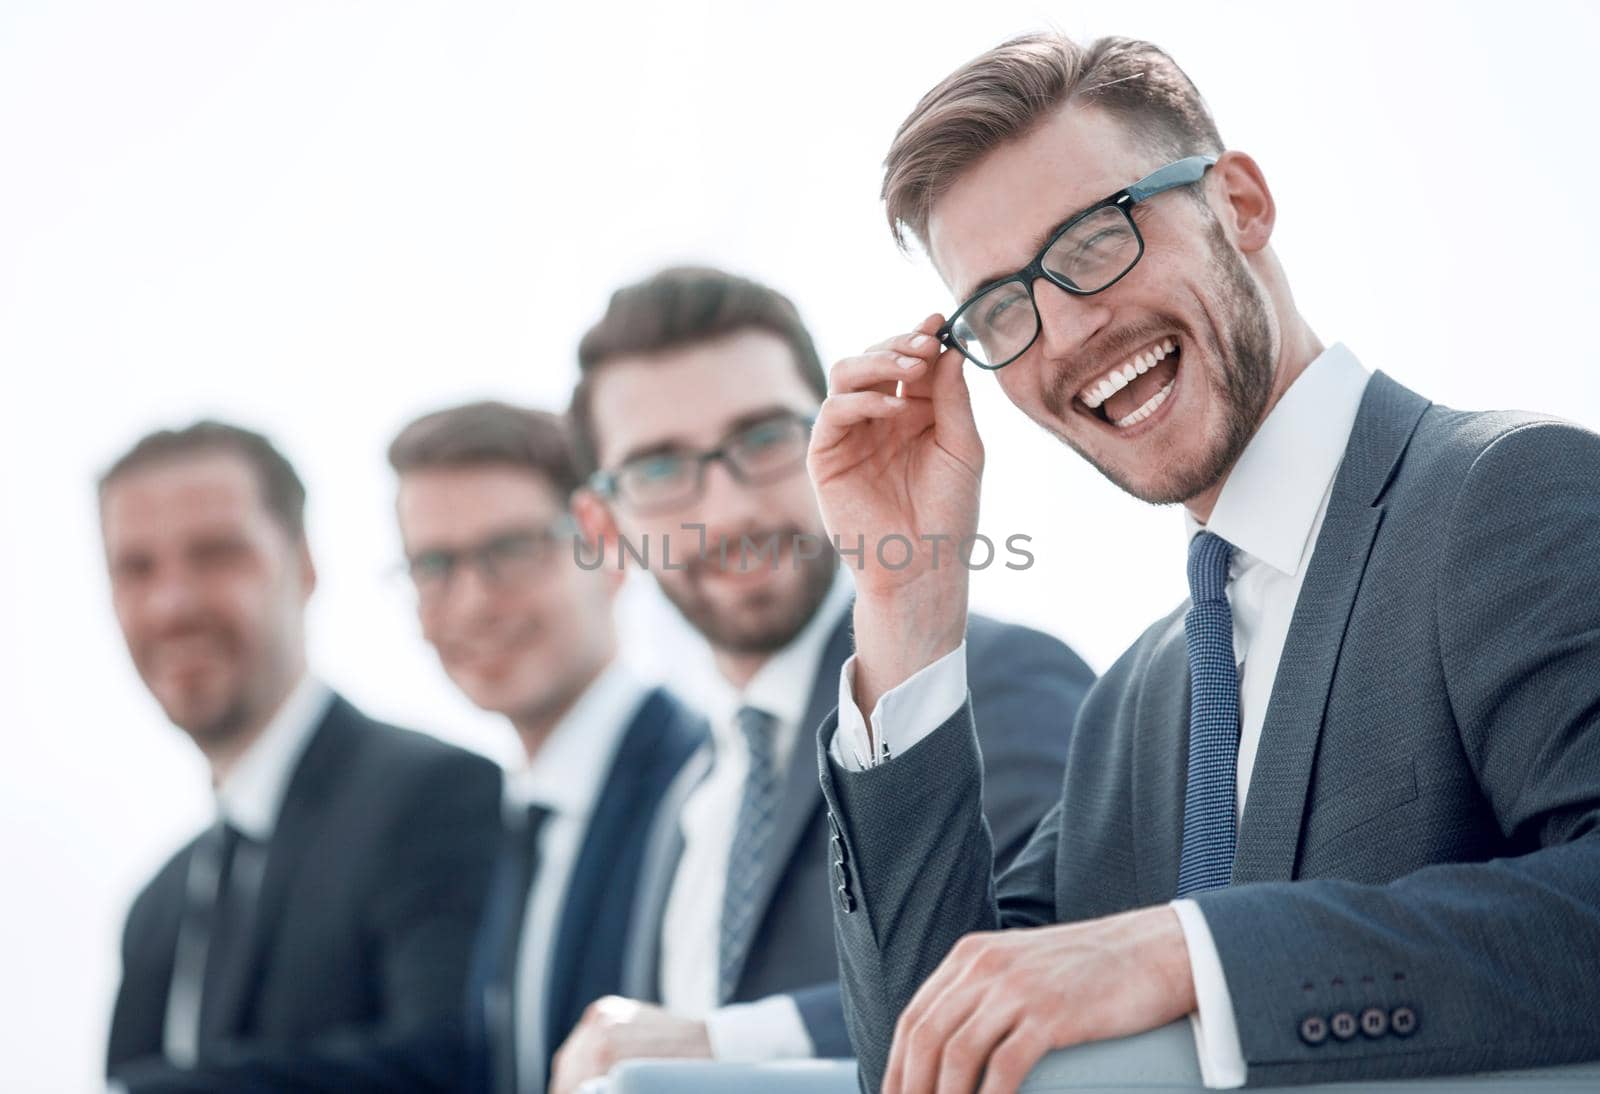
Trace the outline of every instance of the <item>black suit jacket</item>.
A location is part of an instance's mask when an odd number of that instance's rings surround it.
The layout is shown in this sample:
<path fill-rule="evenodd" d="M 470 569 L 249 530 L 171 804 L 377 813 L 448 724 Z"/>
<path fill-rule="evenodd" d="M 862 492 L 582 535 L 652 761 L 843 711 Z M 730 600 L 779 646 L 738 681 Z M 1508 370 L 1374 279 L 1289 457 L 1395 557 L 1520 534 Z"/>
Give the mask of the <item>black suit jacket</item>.
<path fill-rule="evenodd" d="M 819 666 L 808 707 L 788 763 L 768 862 L 757 888 L 757 926 L 739 974 L 732 1002 L 752 1001 L 776 994 L 792 994 L 818 1057 L 851 1056 L 841 998 L 831 908 L 835 896 L 835 853 L 818 778 L 813 733 L 837 709 L 839 673 L 854 647 L 848 612 L 830 636 Z M 984 805 L 999 857 L 1007 863 L 1021 851 L 1039 820 L 1058 797 L 1069 742 L 1057 729 L 1062 718 L 1071 719 L 1095 676 L 1065 644 L 1041 632 L 975 615 L 969 621 L 966 650 L 973 705 L 984 712 L 982 749 L 988 789 Z M 625 993 L 648 1000 L 659 1000 L 660 931 L 683 842 L 677 819 L 684 800 L 711 764 L 709 745 L 685 770 L 663 808 L 640 896 L 646 905 L 631 943 Z"/>
<path fill-rule="evenodd" d="M 515 1046 L 496 1036 L 487 1017 L 488 993 L 500 962 L 517 960 L 526 894 L 515 891 L 514 842 L 503 827 L 492 839 L 500 849 L 473 952 L 463 1010 L 460 995 L 447 999 L 459 1008 L 446 1019 L 383 1043 L 327 1044 L 299 1054 L 261 1054 L 181 1074 L 171 1072 L 139 1089 L 139 1094 L 271 1094 L 287 1090 L 325 1094 L 410 1094 L 460 1091 L 483 1094 L 514 1070 Z M 623 945 L 637 904 L 635 897 L 644 845 L 660 800 L 681 767 L 706 737 L 704 721 L 662 689 L 654 689 L 644 700 L 625 731 L 589 823 L 570 880 L 553 943 L 545 1008 L 547 1063 L 591 1001 L 620 989 Z"/>
<path fill-rule="evenodd" d="M 336 696 L 294 771 L 269 845 L 247 958 L 218 1001 L 226 1043 L 202 1050 L 202 1062 L 295 1052 L 315 1044 L 378 1045 L 458 1018 L 476 924 L 480 918 L 500 826 L 501 773 L 492 762 L 426 736 L 376 723 Z M 175 856 L 137 898 L 127 919 L 123 944 L 124 974 L 113 1014 L 107 1071 L 134 1090 L 159 1087 L 174 1071 L 162 1056 L 163 1026 L 193 842 Z"/>

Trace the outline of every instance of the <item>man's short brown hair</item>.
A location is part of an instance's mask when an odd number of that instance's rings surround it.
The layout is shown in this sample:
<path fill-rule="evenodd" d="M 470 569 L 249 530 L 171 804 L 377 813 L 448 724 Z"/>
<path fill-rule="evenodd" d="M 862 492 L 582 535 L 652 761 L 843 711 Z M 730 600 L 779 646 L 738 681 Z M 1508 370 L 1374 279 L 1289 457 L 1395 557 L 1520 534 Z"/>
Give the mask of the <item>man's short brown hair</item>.
<path fill-rule="evenodd" d="M 910 235 L 925 243 L 931 207 L 956 179 L 996 146 L 1024 135 L 1070 99 L 1105 111 L 1123 124 L 1135 139 L 1169 159 L 1223 152 L 1222 140 L 1200 92 L 1170 56 L 1150 42 L 1109 36 L 1082 46 L 1057 33 L 1038 33 L 1012 39 L 965 64 L 926 94 L 899 128 L 886 157 L 882 195 L 891 229 L 902 248 Z"/>
<path fill-rule="evenodd" d="M 582 337 L 578 352 L 580 380 L 574 391 L 569 416 L 581 469 L 586 475 L 598 468 L 598 451 L 591 406 L 594 377 L 606 362 L 620 357 L 661 353 L 748 330 L 762 330 L 777 336 L 791 348 L 802 380 L 821 400 L 827 396 L 827 381 L 817 350 L 792 301 L 774 289 L 744 277 L 709 267 L 674 267 L 615 291 L 602 318 Z"/>
<path fill-rule="evenodd" d="M 474 468 L 496 466 L 532 471 L 548 481 L 564 505 L 580 482 L 565 420 L 557 414 L 497 401 L 478 401 L 425 414 L 402 429 L 388 448 L 389 465 L 399 474 L 425 470 Z"/>
<path fill-rule="evenodd" d="M 222 454 L 240 457 L 255 475 L 263 505 L 294 542 L 304 538 L 305 486 L 289 461 L 263 434 L 232 424 L 206 418 L 179 429 L 163 429 L 143 436 L 102 474 L 97 485 L 102 503 L 109 488 L 119 479 L 134 472 L 197 457 Z"/>

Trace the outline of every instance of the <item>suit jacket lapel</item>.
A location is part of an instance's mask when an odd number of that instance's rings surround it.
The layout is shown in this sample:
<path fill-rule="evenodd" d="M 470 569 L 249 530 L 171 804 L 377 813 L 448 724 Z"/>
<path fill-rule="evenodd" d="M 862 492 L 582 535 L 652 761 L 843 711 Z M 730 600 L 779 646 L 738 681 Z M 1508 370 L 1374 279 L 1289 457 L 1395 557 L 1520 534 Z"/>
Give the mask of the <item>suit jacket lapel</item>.
<path fill-rule="evenodd" d="M 823 801 L 816 765 L 816 736 L 819 725 L 838 704 L 839 675 L 853 648 L 852 613 L 847 609 L 826 643 L 813 682 L 812 692 L 786 763 L 782 794 L 773 832 L 753 896 L 755 929 L 750 932 L 749 940 L 759 933 L 761 922 L 791 859 Z M 739 956 L 740 976 L 749 952 Z"/>
<path fill-rule="evenodd" d="M 112 1066 L 163 1052 L 165 1018 L 173 975 L 180 927 L 187 903 L 187 882 L 196 842 L 189 843 L 155 881 L 148 892 L 130 910 L 122 952 L 125 962 L 115 1004 L 109 1039 L 108 1059 Z"/>
<path fill-rule="evenodd" d="M 307 849 L 314 843 L 322 823 L 321 816 L 329 778 L 343 766 L 354 741 L 350 731 L 356 713 L 343 699 L 335 697 L 325 717 L 310 739 L 290 781 L 268 846 L 258 894 L 251 916 L 250 942 L 219 985 L 216 999 L 204 1001 L 205 1029 L 218 1031 L 221 1036 L 235 1036 L 244 1029 L 261 969 L 288 902 L 290 889 Z"/>
<path fill-rule="evenodd" d="M 1239 831 L 1233 882 L 1292 879 L 1307 793 L 1332 679 L 1356 596 L 1384 512 L 1379 501 L 1428 402 L 1378 372 L 1368 384 L 1329 501 L 1327 513 L 1300 592 L 1275 679 Z"/>
<path fill-rule="evenodd" d="M 680 821 L 684 803 L 710 772 L 713 765 L 712 747 L 708 739 L 687 761 L 662 799 L 646 846 L 634 908 L 631 917 L 623 971 L 622 995 L 655 1003 L 661 1000 L 660 968 L 661 936 L 664 929 L 666 909 L 684 844 Z"/>
<path fill-rule="evenodd" d="M 591 945 L 611 946 L 629 908 L 607 900 L 617 857 L 627 839 L 626 829 L 635 810 L 639 809 L 645 786 L 655 772 L 656 754 L 672 711 L 672 702 L 658 688 L 647 697 L 624 734 L 584 833 L 584 842 L 574 866 L 556 932 L 544 1005 L 546 1055 L 553 1054 L 578 1015 L 580 987 L 585 970 L 594 971 L 588 959 Z"/>
<path fill-rule="evenodd" d="M 1136 885 L 1142 905 L 1169 901 L 1176 891 L 1182 835 L 1182 817 L 1187 764 L 1190 688 L 1182 610 L 1160 638 L 1148 666 L 1132 713 L 1134 734 L 1132 784 Z"/>

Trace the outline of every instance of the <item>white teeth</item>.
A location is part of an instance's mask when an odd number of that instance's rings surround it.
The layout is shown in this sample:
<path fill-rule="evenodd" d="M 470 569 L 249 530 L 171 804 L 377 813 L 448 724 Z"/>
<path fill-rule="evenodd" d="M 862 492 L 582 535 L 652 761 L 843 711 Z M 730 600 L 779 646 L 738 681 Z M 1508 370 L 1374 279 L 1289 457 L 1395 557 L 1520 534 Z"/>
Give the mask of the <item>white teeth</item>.
<path fill-rule="evenodd" d="M 1169 338 L 1137 356 L 1132 357 L 1080 391 L 1079 398 L 1088 409 L 1097 409 L 1112 395 L 1152 368 L 1177 347 L 1173 339 Z"/>
<path fill-rule="evenodd" d="M 1116 420 L 1114 424 L 1119 428 L 1125 428 L 1149 418 L 1162 405 L 1175 385 L 1175 379 L 1170 381 L 1144 404 L 1123 418 Z"/>

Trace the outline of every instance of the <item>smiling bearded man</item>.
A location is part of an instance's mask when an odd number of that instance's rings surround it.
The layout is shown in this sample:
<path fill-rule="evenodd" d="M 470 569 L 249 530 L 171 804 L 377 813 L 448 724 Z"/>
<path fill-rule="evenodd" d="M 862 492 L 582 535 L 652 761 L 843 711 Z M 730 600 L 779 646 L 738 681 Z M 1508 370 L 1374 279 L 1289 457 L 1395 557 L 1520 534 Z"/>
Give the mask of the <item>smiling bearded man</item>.
<path fill-rule="evenodd" d="M 835 916 L 850 1033 L 869 1089 L 1012 1091 L 1048 1050 L 1140 1032 L 1192 1015 L 1203 1078 L 1212 1086 L 1442 1074 L 1600 1058 L 1600 602 L 1592 588 L 1600 553 L 1600 437 L 1549 417 L 1447 410 L 1364 368 L 1343 345 L 1324 346 L 1297 310 L 1270 241 L 1276 206 L 1259 165 L 1223 143 L 1198 92 L 1170 58 L 1149 43 L 1035 35 L 985 53 L 930 91 L 902 126 L 886 159 L 890 223 L 920 239 L 960 306 L 834 365 L 807 459 L 829 533 L 847 540 L 975 528 L 983 457 L 963 373 L 967 362 L 992 370 L 1009 400 L 1134 496 L 1186 507 L 1190 600 L 1153 625 L 1090 691 L 1075 721 L 1029 731 L 1073 736 L 1061 798 L 1010 869 L 997 875 L 979 806 L 992 792 L 974 736 L 994 730 L 965 698 L 967 575 L 920 552 L 907 566 L 857 573 L 854 659 L 842 669 L 840 709 L 820 733 L 823 783 L 843 870 Z"/>

